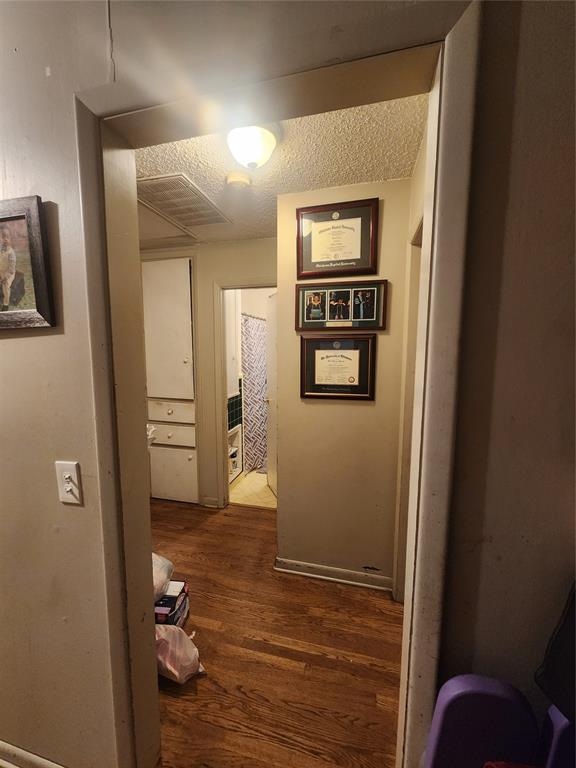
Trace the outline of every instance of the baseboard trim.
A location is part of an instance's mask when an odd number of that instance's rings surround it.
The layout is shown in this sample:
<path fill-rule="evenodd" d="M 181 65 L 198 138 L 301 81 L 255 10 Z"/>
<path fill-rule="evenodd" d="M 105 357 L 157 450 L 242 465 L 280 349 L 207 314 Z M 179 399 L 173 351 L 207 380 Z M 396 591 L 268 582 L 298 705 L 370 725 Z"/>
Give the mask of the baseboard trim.
<path fill-rule="evenodd" d="M 0 768 L 64 768 L 64 767 L 51 761 L 0 740 Z"/>
<path fill-rule="evenodd" d="M 217 499 L 213 497 L 202 496 L 199 501 L 197 505 L 212 509 L 216 509 L 220 508 Z"/>
<path fill-rule="evenodd" d="M 376 574 L 350 570 L 286 559 L 277 557 L 275 561 L 274 569 L 280 572 L 290 573 L 308 577 L 326 580 L 373 589 L 391 591 L 393 584 L 392 577 Z"/>

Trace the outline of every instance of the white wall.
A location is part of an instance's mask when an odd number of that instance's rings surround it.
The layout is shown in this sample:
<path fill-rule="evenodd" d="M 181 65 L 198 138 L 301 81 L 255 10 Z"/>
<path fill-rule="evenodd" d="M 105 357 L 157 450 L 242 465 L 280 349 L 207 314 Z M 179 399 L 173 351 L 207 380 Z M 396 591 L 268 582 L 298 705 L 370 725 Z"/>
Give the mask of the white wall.
<path fill-rule="evenodd" d="M 394 524 L 399 424 L 405 263 L 410 194 L 410 179 L 377 183 L 361 184 L 280 196 L 278 200 L 278 526 L 278 556 L 283 559 L 344 569 L 360 573 L 365 565 L 380 569 L 380 576 L 391 578 L 393 565 Z M 294 330 L 294 314 L 296 266 L 296 207 L 380 197 L 378 277 L 389 280 L 387 331 L 377 333 L 377 361 L 375 402 L 354 402 L 306 400 L 300 398 L 300 338 Z"/>
<path fill-rule="evenodd" d="M 272 286 L 276 284 L 276 241 L 273 237 L 267 239 L 224 242 L 197 246 L 192 253 L 194 269 L 194 334 L 197 407 L 198 473 L 200 503 L 210 506 L 222 506 L 224 499 L 223 493 L 228 491 L 228 478 L 223 473 L 224 466 L 218 457 L 223 455 L 224 437 L 227 428 L 226 391 L 223 385 L 225 378 L 222 314 L 222 289 L 249 286 Z"/>
<path fill-rule="evenodd" d="M 227 399 L 239 395 L 239 380 L 241 376 L 241 332 L 240 309 L 240 289 L 228 289 L 223 292 L 224 327 L 227 391 Z"/>
<path fill-rule="evenodd" d="M 274 289 L 263 289 L 245 289 L 241 291 L 241 312 L 260 318 L 266 319 L 267 309 L 267 298 L 272 294 Z"/>

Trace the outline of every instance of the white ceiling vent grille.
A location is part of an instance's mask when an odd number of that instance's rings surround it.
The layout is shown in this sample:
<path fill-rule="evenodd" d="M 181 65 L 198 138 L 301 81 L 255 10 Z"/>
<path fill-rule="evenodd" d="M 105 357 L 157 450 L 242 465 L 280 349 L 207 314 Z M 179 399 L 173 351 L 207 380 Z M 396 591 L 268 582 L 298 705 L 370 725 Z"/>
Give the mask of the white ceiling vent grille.
<path fill-rule="evenodd" d="M 213 224 L 230 223 L 228 219 L 215 206 L 184 174 L 169 175 L 137 179 L 138 200 L 181 228 L 188 230 L 204 225 Z"/>

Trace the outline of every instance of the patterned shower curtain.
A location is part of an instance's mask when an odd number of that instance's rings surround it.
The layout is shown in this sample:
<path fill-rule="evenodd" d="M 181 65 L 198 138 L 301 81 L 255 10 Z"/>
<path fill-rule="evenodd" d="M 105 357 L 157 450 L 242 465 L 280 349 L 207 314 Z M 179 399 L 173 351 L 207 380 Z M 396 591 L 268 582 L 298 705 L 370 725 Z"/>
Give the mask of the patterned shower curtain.
<path fill-rule="evenodd" d="M 266 361 L 266 320 L 242 313 L 241 320 L 242 389 L 243 403 L 244 471 L 248 472 L 254 469 L 266 467 L 267 443 L 267 405 L 265 401 L 267 394 Z"/>

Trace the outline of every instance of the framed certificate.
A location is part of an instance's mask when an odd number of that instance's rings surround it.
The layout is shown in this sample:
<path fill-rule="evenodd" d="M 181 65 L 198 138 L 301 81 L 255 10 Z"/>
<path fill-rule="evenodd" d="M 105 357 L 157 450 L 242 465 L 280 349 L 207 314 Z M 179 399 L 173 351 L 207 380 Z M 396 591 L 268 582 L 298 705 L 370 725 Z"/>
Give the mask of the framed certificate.
<path fill-rule="evenodd" d="M 375 274 L 377 270 L 377 255 L 376 246 L 378 231 L 378 218 L 379 202 L 378 198 L 301 208 L 297 209 L 297 279 L 315 278 L 322 275 L 335 276 L 350 276 L 360 274 Z"/>
<path fill-rule="evenodd" d="M 301 331 L 374 330 L 385 330 L 386 316 L 387 280 L 367 280 L 359 282 L 346 282 L 303 284 L 296 284 L 296 313 L 295 328 L 297 332 Z"/>
<path fill-rule="evenodd" d="M 301 398 L 320 398 L 368 400 L 374 400 L 375 370 L 375 356 L 376 338 L 375 334 L 359 336 L 333 336 L 305 334 L 301 337 Z"/>

